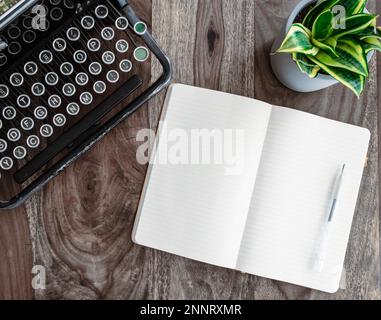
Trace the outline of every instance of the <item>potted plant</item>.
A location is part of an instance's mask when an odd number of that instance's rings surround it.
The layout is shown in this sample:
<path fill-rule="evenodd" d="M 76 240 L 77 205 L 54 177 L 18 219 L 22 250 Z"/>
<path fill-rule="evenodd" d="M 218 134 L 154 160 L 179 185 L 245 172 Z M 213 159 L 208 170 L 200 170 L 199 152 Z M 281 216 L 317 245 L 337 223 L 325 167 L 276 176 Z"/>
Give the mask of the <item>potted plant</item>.
<path fill-rule="evenodd" d="M 369 13 L 365 7 L 368 0 L 302 0 L 294 10 L 287 22 L 285 30 L 274 43 L 272 51 L 277 53 L 271 56 L 271 62 L 274 73 L 283 84 L 293 90 L 300 92 L 310 92 L 326 88 L 340 82 L 349 88 L 359 97 L 363 91 L 369 72 L 368 64 L 375 50 L 381 51 L 381 29 L 376 26 L 377 16 Z M 337 16 L 338 11 L 342 16 Z"/>

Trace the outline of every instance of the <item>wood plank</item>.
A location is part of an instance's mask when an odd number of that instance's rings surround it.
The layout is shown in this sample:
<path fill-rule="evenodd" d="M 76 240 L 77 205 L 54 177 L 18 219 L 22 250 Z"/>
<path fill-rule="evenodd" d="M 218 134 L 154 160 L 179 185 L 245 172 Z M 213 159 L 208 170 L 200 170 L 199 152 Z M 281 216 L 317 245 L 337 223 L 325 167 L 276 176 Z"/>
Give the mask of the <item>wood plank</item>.
<path fill-rule="evenodd" d="M 161 45 L 172 59 L 174 67 L 174 82 L 204 86 L 209 88 L 223 90 L 233 93 L 254 95 L 254 2 L 244 0 L 202 1 L 172 0 L 168 1 L 154 0 L 153 5 L 154 14 L 153 25 L 155 36 Z M 148 298 L 161 299 L 221 299 L 255 297 L 253 286 L 256 279 L 238 272 L 215 267 L 152 250 L 146 249 L 150 256 L 151 273 Z M 151 103 L 151 125 L 155 129 L 162 104 L 162 96 Z M 238 21 L 245 21 L 245 23 L 235 23 Z"/>
<path fill-rule="evenodd" d="M 256 1 L 256 30 L 255 34 L 256 64 L 255 94 L 256 98 L 278 105 L 282 105 L 306 111 L 332 119 L 366 127 L 372 132 L 372 139 L 370 148 L 368 165 L 365 172 L 357 210 L 355 217 L 345 266 L 347 275 L 346 280 L 347 289 L 339 291 L 336 295 L 329 295 L 285 284 L 275 282 L 262 288 L 262 286 L 257 287 L 256 292 L 260 295 L 269 290 L 273 292 L 282 292 L 285 298 L 338 299 L 380 299 L 380 268 L 379 207 L 378 152 L 377 125 L 379 104 L 378 95 L 376 58 L 370 64 L 371 76 L 364 94 L 359 100 L 348 90 L 341 86 L 335 86 L 327 90 L 307 94 L 295 93 L 283 87 L 273 76 L 269 63 L 269 54 L 272 42 L 279 32 L 293 7 L 299 0 L 287 1 L 267 0 L 264 1 Z M 376 1 L 369 1 L 368 8 L 374 12 Z"/>
<path fill-rule="evenodd" d="M 33 248 L 30 239 L 30 235 L 28 227 L 28 218 L 25 213 L 25 208 L 20 208 L 15 210 L 0 213 L 0 255 L 1 259 L 0 266 L 0 300 L 8 300 L 12 299 L 16 300 L 23 299 L 21 300 L 33 299 L 33 293 L 31 285 L 32 281 L 32 271 L 33 261 L 32 252 Z"/>
<path fill-rule="evenodd" d="M 45 266 L 48 280 L 46 290 L 41 290 L 35 293 L 36 299 L 99 299 L 116 296 L 121 291 L 129 297 L 144 297 L 144 289 L 133 291 L 135 286 L 144 286 L 146 276 L 138 271 L 144 258 L 141 248 L 131 247 L 131 231 L 137 204 L 147 167 L 136 162 L 136 152 L 138 145 L 135 138 L 139 129 L 148 127 L 147 107 L 143 108 L 106 137 L 83 157 L 53 181 L 29 202 L 28 213 L 31 218 L 32 239 L 35 249 L 35 263 Z M 131 2 L 149 26 L 151 24 L 152 8 L 151 1 L 138 0 Z"/>

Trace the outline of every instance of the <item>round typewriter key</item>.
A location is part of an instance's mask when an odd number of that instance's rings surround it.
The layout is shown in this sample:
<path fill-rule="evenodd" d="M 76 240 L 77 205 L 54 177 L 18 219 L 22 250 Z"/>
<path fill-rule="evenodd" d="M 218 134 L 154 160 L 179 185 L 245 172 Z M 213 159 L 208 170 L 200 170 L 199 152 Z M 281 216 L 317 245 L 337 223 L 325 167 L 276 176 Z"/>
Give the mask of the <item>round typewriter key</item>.
<path fill-rule="evenodd" d="M 102 68 L 101 64 L 97 62 L 92 62 L 94 63 L 91 63 L 89 67 L 89 71 L 92 75 L 96 76 L 100 74 L 102 72 Z"/>
<path fill-rule="evenodd" d="M 40 140 L 38 136 L 34 135 L 32 135 L 27 138 L 27 144 L 29 148 L 33 149 L 37 148 L 40 144 Z"/>
<path fill-rule="evenodd" d="M 86 16 L 81 19 L 81 24 L 84 29 L 88 30 L 92 29 L 95 25 L 95 21 L 93 17 L 89 16 Z"/>
<path fill-rule="evenodd" d="M 8 45 L 8 52 L 12 55 L 16 55 L 20 53 L 21 51 L 21 45 L 17 42 L 13 42 Z"/>
<path fill-rule="evenodd" d="M 51 137 L 53 134 L 53 128 L 52 126 L 48 124 L 43 124 L 45 125 L 42 125 L 40 129 L 40 133 L 42 137 L 47 138 Z"/>
<path fill-rule="evenodd" d="M 115 33 L 113 29 L 109 27 L 105 27 L 101 32 L 101 35 L 104 40 L 109 41 L 113 39 L 115 35 Z"/>
<path fill-rule="evenodd" d="M 66 42 L 65 40 L 61 38 L 58 38 L 53 41 L 53 46 L 54 50 L 58 52 L 61 52 L 65 51 L 66 47 Z"/>
<path fill-rule="evenodd" d="M 27 151 L 25 147 L 21 146 L 17 146 L 13 151 L 13 155 L 17 160 L 21 160 L 25 158 L 27 154 Z"/>
<path fill-rule="evenodd" d="M 55 21 L 61 20 L 63 17 L 63 13 L 62 9 L 61 9 L 57 7 L 56 7 L 51 10 L 50 15 L 51 19 Z"/>
<path fill-rule="evenodd" d="M 125 59 L 121 61 L 119 66 L 121 71 L 127 73 L 131 71 L 132 69 L 132 64 L 130 60 L 126 59 Z"/>
<path fill-rule="evenodd" d="M 44 64 L 48 64 L 52 62 L 53 58 L 53 53 L 52 55 L 51 51 L 47 50 L 43 50 L 39 55 L 40 62 Z"/>
<path fill-rule="evenodd" d="M 95 10 L 95 15 L 96 13 L 97 18 L 102 19 L 106 18 L 108 15 L 108 8 L 104 5 L 100 5 L 98 6 L 97 6 Z"/>
<path fill-rule="evenodd" d="M 61 105 L 62 101 L 60 96 L 56 95 L 51 95 L 48 99 L 48 103 L 51 108 L 57 108 Z"/>
<path fill-rule="evenodd" d="M 33 20 L 31 16 L 26 16 L 23 20 L 22 24 L 24 28 L 29 29 L 33 28 L 32 27 L 32 22 Z"/>
<path fill-rule="evenodd" d="M 31 89 L 33 94 L 36 96 L 41 96 L 45 94 L 45 86 L 41 83 L 38 82 L 38 83 L 33 84 L 32 89 Z"/>
<path fill-rule="evenodd" d="M 25 147 L 21 146 L 17 146 L 13 151 L 13 155 L 17 160 L 21 160 L 25 158 L 27 154 L 27 151 Z"/>
<path fill-rule="evenodd" d="M 139 62 L 145 62 L 149 57 L 149 52 L 147 48 L 143 47 L 139 47 L 134 50 L 134 58 Z"/>
<path fill-rule="evenodd" d="M 111 83 L 115 83 L 119 81 L 119 77 L 120 77 L 118 72 L 115 70 L 110 70 L 107 74 L 107 80 Z"/>
<path fill-rule="evenodd" d="M 5 120 L 11 120 L 15 119 L 17 114 L 16 109 L 12 106 L 7 106 L 3 109 L 2 114 Z"/>
<path fill-rule="evenodd" d="M 122 30 L 126 30 L 128 28 L 129 24 L 128 19 L 125 17 L 118 17 L 115 22 L 115 25 L 117 29 Z"/>
<path fill-rule="evenodd" d="M 106 90 L 106 84 L 102 81 L 98 81 L 94 83 L 93 88 L 96 93 L 101 94 L 105 92 Z"/>
<path fill-rule="evenodd" d="M 38 71 L 38 67 L 36 63 L 34 62 L 27 62 L 24 66 L 24 71 L 27 75 L 31 76 L 35 75 Z"/>
<path fill-rule="evenodd" d="M 10 82 L 12 86 L 17 87 L 21 86 L 24 82 L 24 76 L 23 78 L 22 74 L 18 73 L 13 73 L 10 77 Z"/>
<path fill-rule="evenodd" d="M 53 118 L 53 122 L 55 126 L 60 127 L 64 126 L 66 123 L 66 117 L 62 114 L 56 114 Z"/>
<path fill-rule="evenodd" d="M 74 95 L 76 91 L 76 89 L 74 85 L 70 83 L 68 83 L 64 85 L 62 91 L 65 96 L 70 97 Z"/>
<path fill-rule="evenodd" d="M 123 39 L 116 41 L 116 50 L 121 53 L 126 53 L 128 51 L 129 47 L 129 45 L 127 41 Z"/>
<path fill-rule="evenodd" d="M 72 27 L 68 29 L 66 33 L 67 38 L 71 41 L 78 41 L 80 38 L 81 34 L 79 29 L 75 27 Z"/>
<path fill-rule="evenodd" d="M 48 73 L 47 73 L 45 77 L 45 81 L 48 85 L 53 86 L 54 86 L 58 83 L 59 79 L 58 75 L 54 72 L 50 72 Z"/>
<path fill-rule="evenodd" d="M 62 74 L 68 76 L 72 74 L 74 70 L 74 68 L 72 64 L 68 62 L 64 62 L 60 67 L 60 70 Z"/>
<path fill-rule="evenodd" d="M 5 171 L 11 170 L 13 166 L 13 160 L 9 157 L 4 157 L 0 159 L 0 168 L 4 170 Z"/>
<path fill-rule="evenodd" d="M 21 137 L 21 133 L 19 129 L 15 128 L 10 129 L 7 133 L 7 136 L 8 140 L 12 141 L 10 142 L 15 142 L 19 141 Z"/>
<path fill-rule="evenodd" d="M 87 44 L 88 49 L 93 52 L 97 52 L 100 48 L 101 47 L 101 43 L 100 43 L 99 39 L 93 38 L 89 40 Z"/>
<path fill-rule="evenodd" d="M 67 113 L 71 116 L 75 116 L 79 114 L 80 110 L 80 108 L 78 104 L 76 103 L 71 103 L 69 104 L 68 104 L 66 109 Z"/>
<path fill-rule="evenodd" d="M 2 84 L 0 86 L 0 99 L 2 99 L 8 97 L 9 93 L 9 89 L 6 85 Z"/>
<path fill-rule="evenodd" d="M 0 66 L 3 66 L 7 63 L 7 59 L 8 60 L 6 55 L 2 53 L 0 53 Z"/>
<path fill-rule="evenodd" d="M 21 108 L 28 108 L 30 106 L 31 102 L 31 100 L 29 96 L 24 94 L 20 95 L 17 99 L 17 105 Z"/>
<path fill-rule="evenodd" d="M 93 99 L 93 98 L 92 94 L 88 92 L 85 92 L 80 95 L 80 100 L 83 105 L 88 105 L 92 103 Z"/>
<path fill-rule="evenodd" d="M 29 30 L 25 32 L 24 32 L 23 36 L 23 40 L 27 43 L 31 43 L 35 41 L 36 39 L 36 33 L 34 31 L 30 30 Z"/>
<path fill-rule="evenodd" d="M 114 63 L 115 59 L 115 55 L 114 53 L 110 51 L 106 51 L 102 56 L 102 60 L 105 64 L 109 65 L 113 63 Z"/>
<path fill-rule="evenodd" d="M 19 27 L 15 26 L 11 26 L 9 27 L 7 32 L 10 39 L 16 39 L 20 37 L 21 35 L 21 31 Z"/>
<path fill-rule="evenodd" d="M 147 25 L 143 22 L 139 21 L 141 22 L 137 22 L 134 26 L 134 30 L 136 34 L 140 35 L 144 35 L 147 31 Z"/>
<path fill-rule="evenodd" d="M 73 0 L 64 0 L 64 6 L 69 9 L 74 9 L 75 6 Z"/>
<path fill-rule="evenodd" d="M 36 119 L 40 120 L 44 120 L 48 116 L 48 112 L 46 108 L 42 106 L 37 107 L 34 111 L 34 115 Z"/>
<path fill-rule="evenodd" d="M 29 117 L 26 117 L 22 119 L 20 123 L 23 130 L 28 131 L 32 130 L 34 127 L 34 121 L 33 119 Z"/>
<path fill-rule="evenodd" d="M 87 56 L 86 52 L 82 50 L 79 50 L 74 53 L 74 61 L 78 63 L 78 64 L 82 64 L 82 63 L 86 62 L 87 58 Z"/>
<path fill-rule="evenodd" d="M 6 140 L 2 139 L 0 139 L 0 153 L 2 153 L 6 151 L 7 149 L 7 144 Z"/>
<path fill-rule="evenodd" d="M 82 72 L 80 73 L 78 73 L 75 80 L 78 85 L 83 86 L 87 84 L 89 80 L 89 78 L 87 74 Z"/>

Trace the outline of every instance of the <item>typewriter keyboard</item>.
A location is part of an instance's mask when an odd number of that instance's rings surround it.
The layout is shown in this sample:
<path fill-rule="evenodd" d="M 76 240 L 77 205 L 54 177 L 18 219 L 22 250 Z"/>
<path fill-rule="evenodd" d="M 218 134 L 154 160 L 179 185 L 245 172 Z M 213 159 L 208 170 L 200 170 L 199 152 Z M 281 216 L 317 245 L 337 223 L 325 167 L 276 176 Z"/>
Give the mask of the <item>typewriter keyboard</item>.
<path fill-rule="evenodd" d="M 66 153 L 100 124 L 117 111 L 116 106 L 128 95 L 131 99 L 148 87 L 150 80 L 150 59 L 151 53 L 141 38 L 148 28 L 144 22 L 137 22 L 133 25 L 110 1 L 88 1 L 84 4 L 68 0 L 46 0 L 40 2 L 47 15 L 45 29 L 40 30 L 33 27 L 36 16 L 31 12 L 19 17 L 17 21 L 1 32 L 1 36 L 10 45 L 0 53 L 0 173 L 0 200 L 7 200 L 19 192 L 20 186 Z M 2 187 L 7 184 L 7 191 Z"/>

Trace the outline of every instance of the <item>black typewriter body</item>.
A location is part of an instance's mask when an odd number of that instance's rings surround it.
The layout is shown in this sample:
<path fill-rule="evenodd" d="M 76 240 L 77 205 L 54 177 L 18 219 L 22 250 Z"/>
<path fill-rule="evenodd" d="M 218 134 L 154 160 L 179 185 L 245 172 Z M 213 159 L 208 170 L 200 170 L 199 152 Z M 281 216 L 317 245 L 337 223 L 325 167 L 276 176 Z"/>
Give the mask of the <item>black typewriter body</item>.
<path fill-rule="evenodd" d="M 12 13 L 12 20 L 7 15 L 7 21 L 0 21 L 0 129 L 0 209 L 10 209 L 18 206 L 57 175 L 157 93 L 166 87 L 171 79 L 171 66 L 169 60 L 156 43 L 149 32 L 147 26 L 134 12 L 127 0 L 86 1 L 64 0 L 38 0 L 24 1 L 8 0 L 9 4 L 23 2 L 22 10 Z M 162 67 L 162 75 L 152 82 L 150 60 L 156 58 Z"/>

